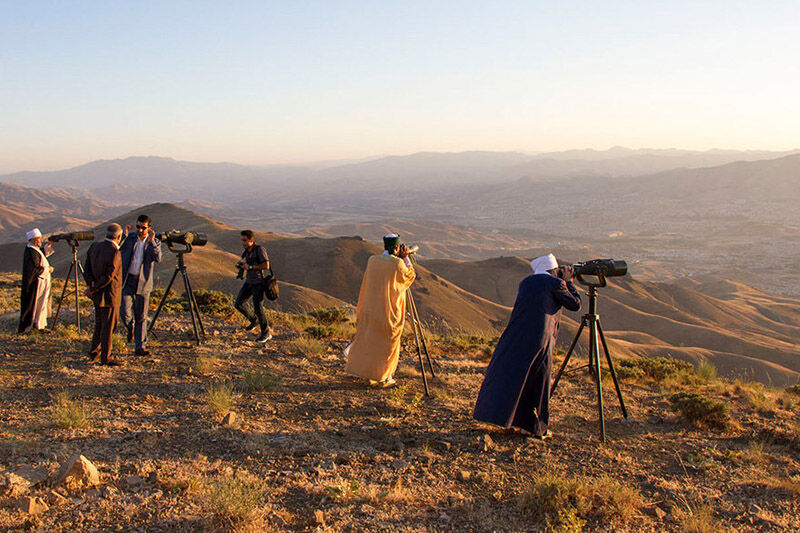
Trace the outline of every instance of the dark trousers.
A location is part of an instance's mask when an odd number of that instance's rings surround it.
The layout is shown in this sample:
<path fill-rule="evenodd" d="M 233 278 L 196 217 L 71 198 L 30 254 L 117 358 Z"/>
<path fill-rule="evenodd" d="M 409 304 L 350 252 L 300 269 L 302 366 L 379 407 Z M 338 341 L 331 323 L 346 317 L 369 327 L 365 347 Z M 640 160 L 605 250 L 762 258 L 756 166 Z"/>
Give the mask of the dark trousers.
<path fill-rule="evenodd" d="M 100 307 L 95 304 L 95 325 L 89 353 L 90 357 L 94 359 L 99 356 L 102 363 L 107 362 L 111 354 L 113 333 L 117 323 L 118 317 L 118 308 L 114 307 Z"/>
<path fill-rule="evenodd" d="M 122 302 L 120 310 L 120 318 L 123 325 L 128 329 L 133 328 L 133 333 L 135 344 L 135 348 L 138 350 L 146 348 L 147 340 L 147 325 L 150 293 L 137 294 L 139 276 L 128 275 L 122 293 Z"/>
<path fill-rule="evenodd" d="M 249 283 L 245 282 L 239 292 L 234 304 L 235 309 L 245 316 L 249 320 L 252 322 L 258 321 L 262 333 L 267 333 L 269 326 L 262 304 L 264 296 L 264 289 L 262 283 Z M 252 297 L 253 307 L 255 311 L 255 315 L 244 305 L 247 300 Z"/>

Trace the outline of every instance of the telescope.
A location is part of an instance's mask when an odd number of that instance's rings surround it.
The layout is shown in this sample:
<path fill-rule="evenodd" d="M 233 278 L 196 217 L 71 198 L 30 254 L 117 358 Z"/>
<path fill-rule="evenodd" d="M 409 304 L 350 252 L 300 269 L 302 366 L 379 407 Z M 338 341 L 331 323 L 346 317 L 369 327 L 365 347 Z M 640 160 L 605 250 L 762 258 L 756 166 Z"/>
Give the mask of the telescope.
<path fill-rule="evenodd" d="M 572 265 L 578 282 L 586 286 L 606 287 L 606 277 L 615 277 L 627 275 L 628 268 L 627 263 L 622 260 L 616 260 L 610 259 L 596 259 Z M 582 276 L 588 276 L 597 277 L 599 281 L 593 281 L 587 280 Z"/>
<path fill-rule="evenodd" d="M 188 231 L 172 230 L 167 232 L 156 233 L 155 237 L 162 242 L 166 243 L 170 251 L 174 253 L 191 253 L 193 246 L 205 246 L 209 240 L 205 234 Z"/>
<path fill-rule="evenodd" d="M 159 240 L 168 244 L 174 244 L 186 246 L 204 246 L 208 243 L 207 235 L 188 231 L 172 230 L 168 232 L 157 233 L 156 236 Z"/>
<path fill-rule="evenodd" d="M 75 232 L 54 234 L 48 237 L 48 241 L 52 242 L 56 242 L 64 240 L 68 242 L 73 241 L 73 242 L 80 241 L 90 241 L 94 240 L 94 235 L 92 231 L 79 231 Z"/>

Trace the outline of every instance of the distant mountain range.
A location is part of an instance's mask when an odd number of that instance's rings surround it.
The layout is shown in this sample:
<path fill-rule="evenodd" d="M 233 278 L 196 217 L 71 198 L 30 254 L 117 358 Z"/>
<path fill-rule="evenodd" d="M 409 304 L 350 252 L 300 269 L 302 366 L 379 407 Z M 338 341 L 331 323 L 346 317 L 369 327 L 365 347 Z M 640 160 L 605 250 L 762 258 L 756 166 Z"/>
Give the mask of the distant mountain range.
<path fill-rule="evenodd" d="M 203 200 L 202 195 L 211 190 L 226 193 L 226 197 L 238 197 L 250 187 L 269 190 L 324 185 L 336 187 L 342 185 L 360 183 L 374 187 L 394 187 L 401 183 L 407 186 L 451 185 L 508 181 L 523 178 L 539 180 L 578 177 L 629 177 L 675 169 L 711 166 L 732 162 L 777 158 L 794 152 L 732 151 L 634 150 L 616 147 L 606 151 L 578 150 L 529 155 L 517 152 L 472 152 L 450 153 L 425 152 L 401 156 L 388 156 L 355 163 L 323 167 L 315 166 L 248 166 L 225 162 L 217 163 L 186 162 L 164 157 L 131 157 L 124 159 L 95 161 L 69 169 L 54 171 L 24 171 L 0 176 L 0 181 L 35 187 L 75 187 L 97 192 L 98 196 L 107 200 L 116 200 L 115 191 L 109 188 L 118 185 L 132 186 L 151 185 L 178 190 L 191 199 Z"/>

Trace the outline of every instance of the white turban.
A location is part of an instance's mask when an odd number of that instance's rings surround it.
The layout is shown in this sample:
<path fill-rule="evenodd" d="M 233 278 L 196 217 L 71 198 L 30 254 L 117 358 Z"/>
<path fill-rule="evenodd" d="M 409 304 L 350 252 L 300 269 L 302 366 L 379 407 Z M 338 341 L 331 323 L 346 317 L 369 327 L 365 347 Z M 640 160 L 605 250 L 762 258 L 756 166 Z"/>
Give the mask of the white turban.
<path fill-rule="evenodd" d="M 38 228 L 34 228 L 26 233 L 26 239 L 29 240 L 39 237 L 43 237 L 41 232 Z"/>
<path fill-rule="evenodd" d="M 554 269 L 558 267 L 558 264 L 555 256 L 551 253 L 532 260 L 530 264 L 535 274 L 540 274 L 547 273 L 548 270 Z"/>

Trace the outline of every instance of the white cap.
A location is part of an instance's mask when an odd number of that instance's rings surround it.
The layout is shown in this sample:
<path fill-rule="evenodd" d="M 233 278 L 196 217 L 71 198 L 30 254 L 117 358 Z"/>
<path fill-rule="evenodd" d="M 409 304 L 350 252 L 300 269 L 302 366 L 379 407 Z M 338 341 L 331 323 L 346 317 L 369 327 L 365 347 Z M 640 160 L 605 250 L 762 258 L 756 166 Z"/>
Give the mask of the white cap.
<path fill-rule="evenodd" d="M 549 270 L 554 269 L 558 267 L 558 263 L 555 256 L 551 253 L 544 256 L 538 257 L 532 260 L 530 264 L 535 274 L 541 274 L 545 273 Z"/>
<path fill-rule="evenodd" d="M 26 239 L 29 240 L 39 237 L 43 237 L 41 232 L 38 228 L 34 228 L 26 233 Z"/>

